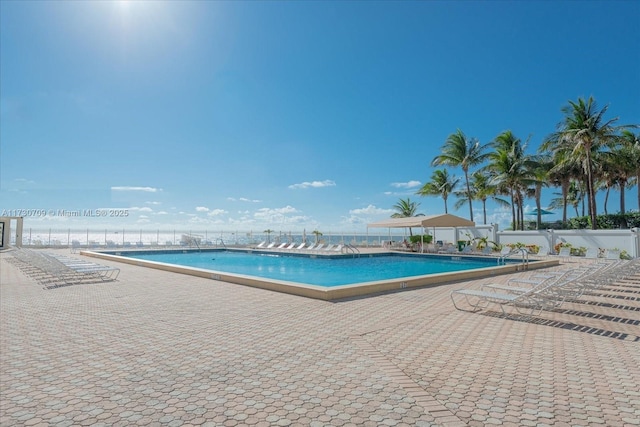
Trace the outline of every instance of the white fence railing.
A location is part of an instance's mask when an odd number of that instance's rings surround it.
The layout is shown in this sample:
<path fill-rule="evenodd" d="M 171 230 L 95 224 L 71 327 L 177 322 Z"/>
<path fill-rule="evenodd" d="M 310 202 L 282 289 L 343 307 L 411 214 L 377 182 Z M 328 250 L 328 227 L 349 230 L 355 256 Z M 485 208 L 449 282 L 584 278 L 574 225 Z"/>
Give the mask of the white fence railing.
<path fill-rule="evenodd" d="M 148 247 L 188 246 L 194 241 L 203 246 L 241 246 L 254 245 L 263 241 L 290 242 L 315 241 L 332 244 L 340 243 L 363 247 L 378 247 L 389 241 L 400 242 L 408 238 L 408 231 L 400 230 L 393 230 L 386 232 L 327 232 L 317 235 L 303 231 L 276 231 L 268 233 L 261 231 L 162 230 L 66 229 L 45 229 L 25 228 L 21 237 L 23 246 L 40 247 Z M 628 230 L 543 230 L 521 231 L 498 231 L 495 225 L 472 227 L 448 227 L 424 230 L 434 236 L 434 242 L 453 243 L 483 238 L 500 245 L 521 243 L 527 245 L 545 246 L 553 254 L 557 244 L 569 244 L 575 248 L 619 249 L 633 258 L 640 257 L 640 230 L 636 228 Z"/>

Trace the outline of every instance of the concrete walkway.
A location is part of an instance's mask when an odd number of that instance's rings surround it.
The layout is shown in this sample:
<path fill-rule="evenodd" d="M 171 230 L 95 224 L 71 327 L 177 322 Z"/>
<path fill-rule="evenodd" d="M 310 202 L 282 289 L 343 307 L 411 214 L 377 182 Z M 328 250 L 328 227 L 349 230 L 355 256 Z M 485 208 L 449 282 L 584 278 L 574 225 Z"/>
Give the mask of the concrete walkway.
<path fill-rule="evenodd" d="M 11 252 L 0 254 L 0 426 L 156 425 L 265 426 L 483 426 L 487 425 L 620 426 L 640 425 L 640 275 L 613 286 L 530 320 L 491 312 L 471 313 L 455 311 L 448 295 L 452 288 L 476 288 L 487 280 L 458 283 L 332 303 L 123 264 L 118 281 L 45 290 L 8 261 Z M 507 275 L 490 280 L 505 283 Z"/>

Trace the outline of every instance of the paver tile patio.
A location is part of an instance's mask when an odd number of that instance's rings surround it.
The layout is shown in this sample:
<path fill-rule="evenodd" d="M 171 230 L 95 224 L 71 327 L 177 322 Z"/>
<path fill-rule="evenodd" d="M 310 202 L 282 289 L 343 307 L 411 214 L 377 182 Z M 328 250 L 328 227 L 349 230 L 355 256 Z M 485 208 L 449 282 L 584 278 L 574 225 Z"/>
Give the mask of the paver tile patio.
<path fill-rule="evenodd" d="M 448 425 L 638 425 L 640 414 L 640 278 L 633 277 L 615 286 L 532 319 L 493 312 L 470 313 L 455 311 L 448 296 L 452 288 L 475 287 L 488 280 L 471 281 L 336 302 L 327 302 L 119 263 L 118 281 L 45 290 L 8 261 L 11 251 L 0 254 L 0 426 L 39 425 L 214 425 L 398 425 L 417 426 Z M 490 280 L 505 282 L 505 275 Z"/>

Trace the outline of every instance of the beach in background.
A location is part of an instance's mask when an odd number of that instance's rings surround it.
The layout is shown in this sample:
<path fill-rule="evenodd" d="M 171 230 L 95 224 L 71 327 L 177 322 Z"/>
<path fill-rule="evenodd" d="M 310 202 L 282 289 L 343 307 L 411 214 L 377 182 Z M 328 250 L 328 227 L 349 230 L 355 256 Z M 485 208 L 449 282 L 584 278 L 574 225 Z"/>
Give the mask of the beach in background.
<path fill-rule="evenodd" d="M 276 231 L 269 233 L 262 231 L 227 231 L 205 230 L 175 230 L 79 229 L 40 229 L 24 227 L 22 239 L 24 246 L 47 247 L 64 247 L 68 246 L 89 247 L 146 247 L 169 246 L 248 246 L 258 244 L 264 241 L 298 243 L 306 242 L 311 243 L 316 241 L 316 235 L 305 231 Z M 401 233 L 382 233 L 378 230 L 375 234 L 359 233 L 325 232 L 317 236 L 318 243 L 335 244 L 349 244 L 355 246 L 381 246 L 384 241 L 403 241 L 407 236 Z M 12 244 L 15 244 L 15 234 L 12 238 Z"/>

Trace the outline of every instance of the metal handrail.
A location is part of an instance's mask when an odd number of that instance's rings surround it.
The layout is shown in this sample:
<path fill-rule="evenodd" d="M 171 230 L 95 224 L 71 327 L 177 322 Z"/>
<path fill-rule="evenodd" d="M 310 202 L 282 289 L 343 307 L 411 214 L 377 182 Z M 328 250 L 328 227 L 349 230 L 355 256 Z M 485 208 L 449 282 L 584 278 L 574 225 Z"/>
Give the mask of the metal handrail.
<path fill-rule="evenodd" d="M 358 248 L 349 244 L 345 244 L 344 247 L 345 253 L 353 253 L 355 257 L 355 255 L 356 255 L 360 256 L 360 252 Z"/>
<path fill-rule="evenodd" d="M 516 254 L 520 253 L 522 257 L 522 269 L 528 269 L 529 261 L 529 256 L 528 258 L 529 253 L 526 248 L 515 248 L 506 254 L 501 256 L 498 260 L 498 264 L 505 265 L 506 263 L 506 259 Z"/>

